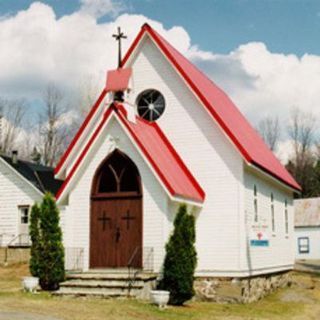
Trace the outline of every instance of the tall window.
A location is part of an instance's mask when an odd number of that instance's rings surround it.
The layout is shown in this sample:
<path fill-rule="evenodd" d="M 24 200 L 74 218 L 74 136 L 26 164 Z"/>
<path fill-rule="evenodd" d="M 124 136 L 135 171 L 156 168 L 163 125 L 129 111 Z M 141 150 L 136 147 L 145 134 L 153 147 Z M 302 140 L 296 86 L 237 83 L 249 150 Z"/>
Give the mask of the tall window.
<path fill-rule="evenodd" d="M 287 198 L 285 201 L 285 231 L 287 235 L 289 231 L 288 213 L 288 209 Z"/>
<path fill-rule="evenodd" d="M 19 206 L 20 216 L 20 223 L 23 224 L 28 224 L 29 220 L 29 206 Z"/>
<path fill-rule="evenodd" d="M 257 222 L 258 220 L 258 204 L 257 189 L 256 185 L 254 185 L 254 221 Z"/>
<path fill-rule="evenodd" d="M 271 216 L 272 228 L 272 232 L 275 232 L 275 217 L 274 202 L 274 197 L 272 192 L 270 198 L 271 202 Z"/>

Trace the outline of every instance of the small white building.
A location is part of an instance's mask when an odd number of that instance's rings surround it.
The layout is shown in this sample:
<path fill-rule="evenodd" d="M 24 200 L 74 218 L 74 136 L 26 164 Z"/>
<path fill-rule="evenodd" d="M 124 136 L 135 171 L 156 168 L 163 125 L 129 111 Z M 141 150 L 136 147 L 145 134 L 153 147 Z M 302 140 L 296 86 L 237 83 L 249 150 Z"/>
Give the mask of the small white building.
<path fill-rule="evenodd" d="M 301 190 L 299 186 L 274 155 L 225 93 L 168 43 L 164 38 L 148 25 L 144 25 L 122 62 L 122 68 L 109 72 L 106 86 L 74 139 L 56 168 L 56 177 L 65 181 L 57 195 L 58 204 L 64 206 L 62 224 L 67 264 L 78 249 L 83 255 L 83 270 L 98 268 L 123 268 L 133 259 L 135 268 L 149 268 L 160 273 L 165 254 L 165 245 L 172 230 L 173 222 L 179 204 L 186 203 L 190 213 L 196 216 L 196 247 L 198 255 L 196 277 L 244 277 L 277 273 L 293 269 L 294 260 L 293 193 Z"/>
<path fill-rule="evenodd" d="M 29 244 L 29 231 L 28 229 L 30 210 L 32 206 L 35 202 L 40 202 L 45 192 L 48 191 L 55 194 L 61 185 L 61 181 L 54 180 L 53 168 L 51 168 L 17 159 L 17 153 L 14 151 L 12 157 L 0 155 L 0 243 L 0 247 L 10 245 L 21 246 L 25 246 Z"/>
<path fill-rule="evenodd" d="M 320 198 L 309 198 L 307 199 L 300 199 L 294 201 L 295 216 L 295 237 L 296 255 L 296 259 L 300 259 L 313 260 L 320 259 Z"/>

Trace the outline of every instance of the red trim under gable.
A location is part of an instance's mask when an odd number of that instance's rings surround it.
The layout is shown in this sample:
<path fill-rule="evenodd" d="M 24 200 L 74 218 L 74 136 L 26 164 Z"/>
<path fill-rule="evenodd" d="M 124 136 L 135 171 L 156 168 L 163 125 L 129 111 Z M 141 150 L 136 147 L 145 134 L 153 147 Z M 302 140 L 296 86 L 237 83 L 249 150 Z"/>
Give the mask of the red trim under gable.
<path fill-rule="evenodd" d="M 118 106 L 111 105 L 103 117 L 101 121 L 85 147 L 81 153 L 66 179 L 57 194 L 56 199 L 58 200 L 73 176 L 92 145 L 106 122 L 113 111 L 117 114 L 121 122 L 129 132 L 138 146 L 151 164 L 160 178 L 161 179 L 172 196 L 179 196 L 199 202 L 203 202 L 205 198 L 205 194 L 203 190 L 177 153 L 157 124 L 153 123 L 151 128 L 155 129 L 161 140 L 174 158 L 179 167 L 185 176 L 187 181 L 192 185 L 193 190 L 188 190 L 190 191 L 188 195 L 179 193 L 175 189 L 154 160 L 150 153 L 138 137 L 131 126 L 129 124 L 125 117 L 126 112 L 122 105 L 116 105 Z M 145 121 L 139 120 L 146 125 L 152 125 Z"/>
<path fill-rule="evenodd" d="M 72 140 L 67 149 L 61 158 L 54 171 L 55 174 L 58 174 L 73 148 L 85 129 L 90 121 L 93 117 L 96 112 L 102 101 L 106 95 L 107 91 L 104 89 L 97 100 L 93 107 L 91 109 L 81 126 Z"/>
<path fill-rule="evenodd" d="M 105 113 L 102 119 L 97 128 L 84 148 L 81 153 L 66 179 L 64 181 L 62 185 L 56 195 L 56 199 L 58 200 L 66 187 L 85 156 L 94 141 L 101 130 L 105 122 L 109 117 L 113 109 L 114 108 L 110 107 L 109 108 Z"/>

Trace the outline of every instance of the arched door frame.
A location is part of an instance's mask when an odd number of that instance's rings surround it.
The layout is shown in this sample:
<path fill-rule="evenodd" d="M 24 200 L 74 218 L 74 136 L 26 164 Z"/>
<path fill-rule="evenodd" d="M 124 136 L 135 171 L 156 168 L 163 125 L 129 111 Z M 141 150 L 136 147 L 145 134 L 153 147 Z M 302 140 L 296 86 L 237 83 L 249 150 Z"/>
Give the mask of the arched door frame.
<path fill-rule="evenodd" d="M 143 242 L 143 202 L 142 204 L 143 194 L 140 172 L 134 162 L 124 153 L 118 149 L 115 149 L 102 161 L 96 170 L 92 182 L 90 200 L 90 243 L 89 247 L 90 255 L 90 263 L 89 261 L 90 268 L 94 268 L 93 257 L 95 253 L 91 251 L 96 249 L 92 245 L 96 230 L 93 229 L 93 219 L 97 219 L 96 213 L 94 212 L 95 204 L 99 203 L 100 207 L 105 201 L 107 210 L 108 210 L 108 203 L 110 209 L 110 204 L 114 203 L 119 207 L 123 207 L 122 203 L 127 203 L 125 202 L 133 203 L 134 207 L 133 211 L 140 216 L 136 218 L 141 222 L 138 228 L 140 232 L 139 237 L 139 248 L 135 247 L 132 253 L 136 252 L 138 262 L 135 267 L 142 268 Z M 106 164 L 113 173 L 117 184 L 116 188 L 117 188 L 116 192 L 99 192 L 100 183 L 103 176 L 103 170 L 106 166 Z M 121 182 L 126 168 L 134 170 L 133 176 L 135 176 L 137 186 L 135 191 L 121 191 Z M 109 163 L 114 156 L 123 158 L 125 164 L 122 173 L 117 172 Z M 135 236 L 136 242 L 138 235 Z M 108 264 L 104 267 L 110 267 Z M 125 220 L 125 217 L 121 218 Z"/>

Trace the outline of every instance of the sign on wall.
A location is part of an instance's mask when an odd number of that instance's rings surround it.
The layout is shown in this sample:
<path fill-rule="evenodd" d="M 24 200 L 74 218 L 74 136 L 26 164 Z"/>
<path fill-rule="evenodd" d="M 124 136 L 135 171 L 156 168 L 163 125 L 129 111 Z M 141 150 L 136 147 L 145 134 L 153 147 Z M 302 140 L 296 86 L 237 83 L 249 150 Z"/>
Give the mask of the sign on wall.
<path fill-rule="evenodd" d="M 250 244 L 251 246 L 260 247 L 268 247 L 269 245 L 269 239 L 267 231 L 267 226 L 252 226 L 252 228 L 250 238 Z"/>

